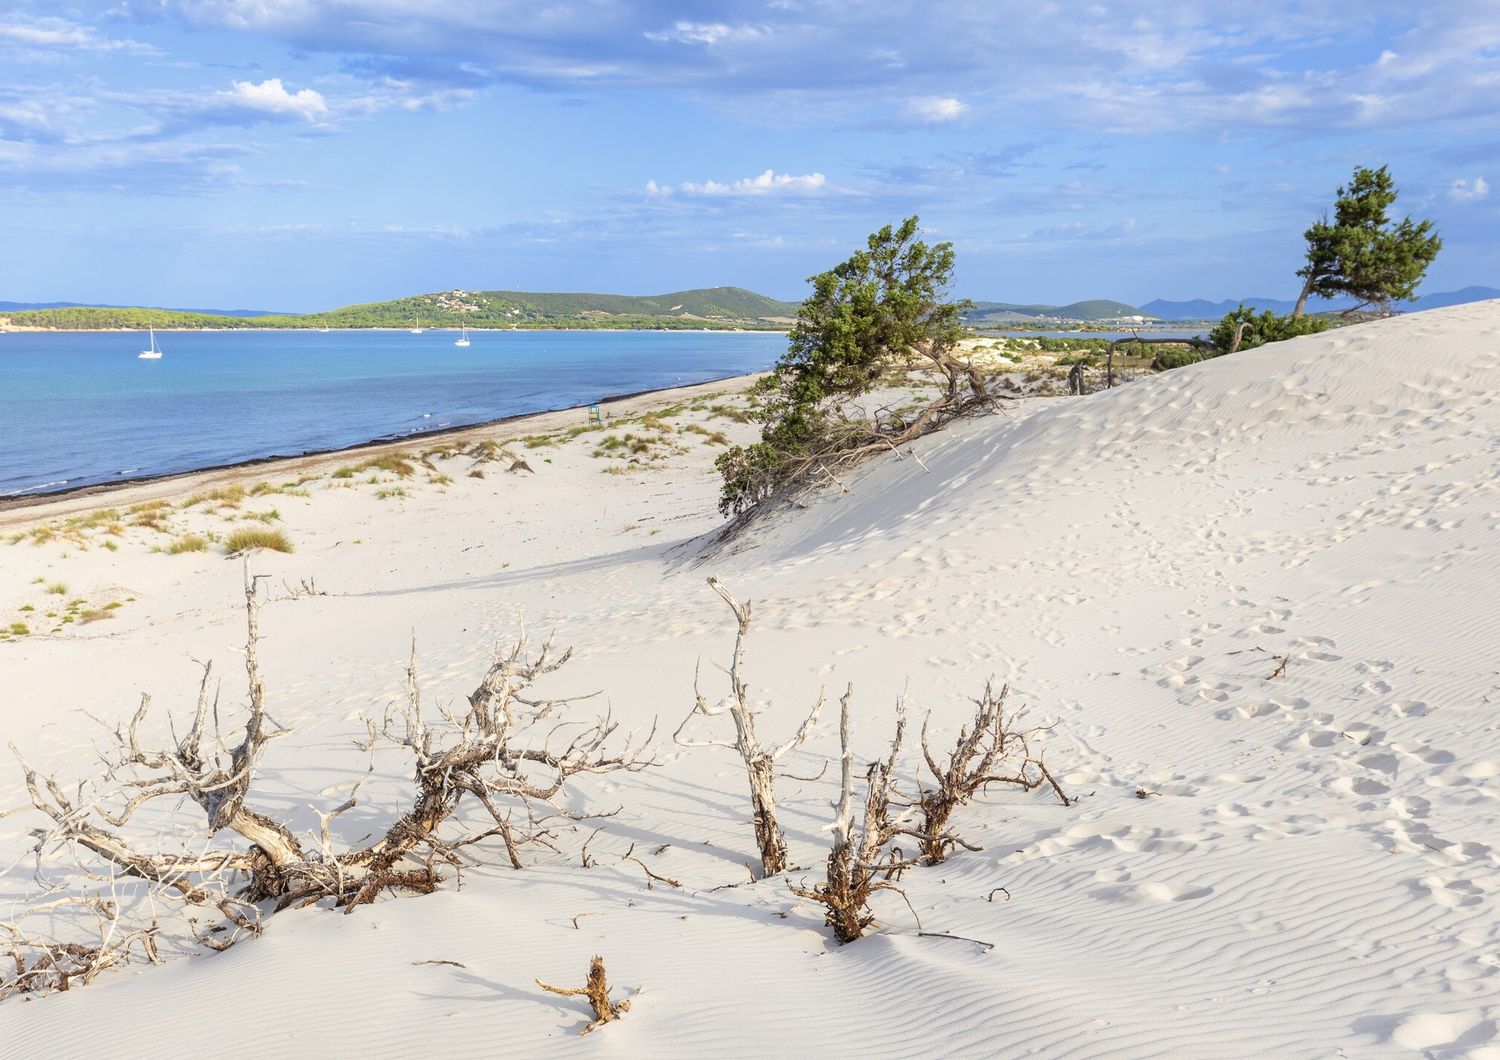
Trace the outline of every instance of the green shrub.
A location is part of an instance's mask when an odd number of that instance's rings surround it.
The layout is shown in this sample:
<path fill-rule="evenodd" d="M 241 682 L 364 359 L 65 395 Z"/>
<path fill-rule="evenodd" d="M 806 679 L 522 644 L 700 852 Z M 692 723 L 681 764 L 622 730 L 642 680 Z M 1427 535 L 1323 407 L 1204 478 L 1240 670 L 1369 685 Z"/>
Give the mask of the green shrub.
<path fill-rule="evenodd" d="M 1152 362 L 1152 368 L 1158 371 L 1170 370 L 1200 361 L 1210 354 L 1206 352 L 1187 346 L 1167 346 L 1158 348 Z"/>
<path fill-rule="evenodd" d="M 1208 337 L 1220 354 L 1229 352 L 1233 345 L 1235 332 L 1241 323 L 1246 324 L 1238 349 L 1242 351 L 1268 343 L 1321 332 L 1329 327 L 1328 321 L 1322 317 L 1281 315 L 1267 309 L 1257 315 L 1253 306 L 1246 307 L 1242 302 L 1236 309 L 1227 314 L 1209 333 Z"/>

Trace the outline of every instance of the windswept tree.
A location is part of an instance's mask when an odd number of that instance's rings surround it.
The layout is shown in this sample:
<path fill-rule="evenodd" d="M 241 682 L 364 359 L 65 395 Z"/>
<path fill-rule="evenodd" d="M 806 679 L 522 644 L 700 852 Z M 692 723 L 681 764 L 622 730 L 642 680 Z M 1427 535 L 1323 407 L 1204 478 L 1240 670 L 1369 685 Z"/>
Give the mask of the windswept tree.
<path fill-rule="evenodd" d="M 1326 215 L 1304 233 L 1308 245 L 1307 264 L 1296 273 L 1305 280 L 1292 317 L 1302 318 L 1309 296 L 1328 298 L 1345 295 L 1355 298 L 1356 309 L 1374 305 L 1388 315 L 1394 302 L 1410 299 L 1443 244 L 1429 219 L 1415 222 L 1409 216 L 1392 224 L 1387 213 L 1399 194 L 1385 165 L 1374 170 L 1358 166 L 1348 187 L 1339 187 L 1332 223 Z"/>
<path fill-rule="evenodd" d="M 955 254 L 951 243 L 928 244 L 918 239 L 919 219 L 912 215 L 898 227 L 886 226 L 869 236 L 866 247 L 832 269 L 810 278 L 814 291 L 802 305 L 786 351 L 770 375 L 757 388 L 762 441 L 725 452 L 717 463 L 724 480 L 721 512 L 738 515 L 821 480 L 867 455 L 892 449 L 992 400 L 983 375 L 955 353 L 963 333 L 961 315 L 971 304 L 949 298 Z M 888 416 L 872 419 L 851 415 L 848 400 L 871 390 L 888 370 L 914 360 L 936 373 L 940 393 L 912 417 Z"/>

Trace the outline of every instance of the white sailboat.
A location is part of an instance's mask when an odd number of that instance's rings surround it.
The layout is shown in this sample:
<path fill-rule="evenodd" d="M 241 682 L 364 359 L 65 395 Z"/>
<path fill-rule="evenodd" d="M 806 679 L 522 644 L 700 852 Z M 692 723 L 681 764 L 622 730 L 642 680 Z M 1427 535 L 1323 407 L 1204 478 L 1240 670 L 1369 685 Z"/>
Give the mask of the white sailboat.
<path fill-rule="evenodd" d="M 465 348 L 470 347 L 471 343 L 468 338 L 466 325 L 464 325 L 460 339 L 456 340 L 453 344 L 457 347 Z"/>
<path fill-rule="evenodd" d="M 150 336 L 150 349 L 138 353 L 138 359 L 157 360 L 162 359 L 162 353 L 154 337 L 154 326 L 149 326 Z"/>
<path fill-rule="evenodd" d="M 414 311 L 414 326 L 408 332 L 412 334 L 421 334 L 423 330 L 420 326 L 419 317 Z"/>

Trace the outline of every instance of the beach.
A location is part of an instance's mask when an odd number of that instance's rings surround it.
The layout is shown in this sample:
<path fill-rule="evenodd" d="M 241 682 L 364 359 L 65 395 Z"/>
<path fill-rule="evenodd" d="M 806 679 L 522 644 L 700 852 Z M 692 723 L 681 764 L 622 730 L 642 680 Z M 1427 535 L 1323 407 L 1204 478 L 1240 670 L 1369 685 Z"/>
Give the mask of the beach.
<path fill-rule="evenodd" d="M 574 649 L 548 686 L 572 718 L 604 713 L 654 747 L 651 769 L 575 777 L 544 845 L 529 846 L 518 871 L 495 840 L 469 848 L 433 894 L 384 897 L 347 915 L 316 906 L 279 913 L 225 953 L 163 940 L 162 964 L 130 963 L 75 991 L 0 1003 L 0 1052 L 49 1056 L 144 1055 L 198 1027 L 221 1055 L 488 1053 L 504 1047 L 529 1055 L 1376 1056 L 1500 1057 L 1500 729 L 1494 648 L 1500 583 L 1500 301 L 1348 326 L 1149 376 L 1103 393 L 1009 401 L 1001 413 L 957 422 L 723 541 L 715 457 L 758 436 L 744 412 L 748 377 L 613 401 L 597 430 L 579 408 L 370 447 L 209 471 L 0 508 L 0 732 L 62 786 L 97 773 L 96 748 L 150 696 L 156 733 L 192 714 L 204 663 L 212 659 L 225 715 L 244 704 L 245 576 L 262 574 L 259 661 L 269 712 L 288 733 L 267 746 L 254 788 L 256 807 L 314 838 L 326 813 L 358 794 L 329 827 L 351 842 L 385 827 L 412 802 L 409 761 L 362 747 L 366 725 L 409 697 L 408 666 L 432 708 L 466 701 L 496 650 L 526 635 Z M 923 728 L 935 752 L 950 747 L 988 681 L 1007 688 L 1069 804 L 1049 790 L 994 786 L 954 821 L 968 848 L 876 895 L 870 936 L 840 947 L 815 906 L 787 885 L 818 878 L 827 855 L 839 767 L 836 699 L 848 689 L 859 768 L 886 755 L 902 697 L 911 720 L 900 776 L 915 777 Z M 765 741 L 788 740 L 822 692 L 828 705 L 775 784 L 793 869 L 757 880 L 744 768 L 733 751 L 673 740 L 696 701 L 721 702 L 737 627 L 707 576 L 754 605 L 743 665 Z M 534 982 L 580 985 L 592 954 L 604 955 L 619 995 L 639 990 L 625 1018 L 579 1040 L 588 1007 Z M 28 856 L 33 815 L 0 816 L 0 908 L 15 909 L 41 893 Z M 283 533 L 292 551 L 227 551 L 240 530 Z M 0 812 L 28 801 L 19 768 L 0 769 Z M 697 717 L 686 736 L 728 738 L 729 719 Z"/>

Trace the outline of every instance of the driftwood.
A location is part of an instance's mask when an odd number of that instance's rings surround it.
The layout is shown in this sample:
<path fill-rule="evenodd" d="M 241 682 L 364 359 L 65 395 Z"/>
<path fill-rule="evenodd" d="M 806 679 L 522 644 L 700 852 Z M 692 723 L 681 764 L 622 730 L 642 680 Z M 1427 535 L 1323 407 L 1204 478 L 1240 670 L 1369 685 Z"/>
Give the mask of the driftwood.
<path fill-rule="evenodd" d="M 152 923 L 129 931 L 121 928 L 119 903 L 113 898 L 74 896 L 30 908 L 15 921 L 0 924 L 0 1000 L 19 994 L 39 994 L 69 990 L 74 984 L 87 985 L 104 970 L 136 960 L 161 963 L 156 943 L 157 927 Z M 93 915 L 94 923 L 89 942 L 52 940 L 23 930 L 25 917 L 57 913 L 67 907 Z"/>
<path fill-rule="evenodd" d="M 940 765 L 929 746 L 926 720 L 921 737 L 922 757 L 933 781 L 930 788 L 918 777 L 918 796 L 914 804 L 922 816 L 922 826 L 911 834 L 918 839 L 923 858 L 929 864 L 942 863 L 957 846 L 977 850 L 948 829 L 954 812 L 996 783 L 1032 790 L 1047 782 L 1065 807 L 1071 802 L 1041 759 L 1030 751 L 1027 738 L 1038 730 L 1020 730 L 1014 727 L 1015 716 L 1004 711 L 1009 688 L 1003 685 L 997 696 L 988 682 L 981 697 L 973 701 L 975 710 L 970 723 L 962 728 L 946 763 Z"/>
<path fill-rule="evenodd" d="M 640 770 L 651 764 L 644 746 L 632 737 L 612 749 L 617 725 L 608 715 L 581 724 L 564 719 L 570 699 L 541 698 L 532 684 L 564 667 L 572 652 L 555 653 L 550 641 L 530 655 L 524 636 L 497 656 L 459 714 L 440 707 L 441 720 L 427 718 L 413 661 L 407 668 L 407 695 L 380 720 L 367 719 L 369 746 L 388 745 L 408 752 L 415 792 L 410 809 L 384 831 L 349 848 L 334 839 L 329 825 L 357 804 L 358 789 L 333 810 L 318 813 L 319 834 L 299 837 L 283 822 L 253 807 L 254 783 L 267 745 L 287 733 L 269 715 L 259 662 L 259 580 L 246 576 L 247 641 L 244 653 L 248 701 L 240 724 L 224 727 L 209 664 L 204 666 L 192 720 L 175 743 L 152 746 L 142 732 L 152 704 L 146 695 L 128 725 L 115 727 L 100 776 L 68 788 L 21 762 L 31 809 L 44 818 L 34 849 L 38 878 L 59 853 L 88 872 L 90 859 L 110 878 L 133 882 L 139 908 L 195 906 L 217 908 L 224 921 L 207 929 L 197 940 L 217 950 L 259 933 L 263 914 L 325 901 L 348 912 L 386 892 L 432 892 L 443 880 L 442 870 L 460 871 L 469 847 L 498 838 L 512 867 L 522 868 L 521 848 L 534 842 L 550 846 L 549 819 L 563 814 L 551 805 L 570 779 L 581 774 Z M 183 801 L 202 809 L 202 827 L 179 822 L 164 809 Z M 457 811 L 471 803 L 483 809 L 488 821 L 473 825 Z M 146 943 L 117 908 L 119 937 Z M 36 981 L 34 957 L 17 972 L 28 983 Z M 57 987 L 79 974 L 58 964 Z M 18 988 L 0 971 L 0 994 Z M 10 924 L 12 939 L 26 937 Z"/>
<path fill-rule="evenodd" d="M 1106 388 L 1113 388 L 1115 381 L 1113 360 L 1116 348 L 1122 344 L 1157 345 L 1185 345 L 1200 350 L 1210 350 L 1215 348 L 1213 343 L 1201 338 L 1177 336 L 1143 337 L 1134 334 L 1130 337 L 1113 340 L 1108 347 L 1106 369 Z"/>
<path fill-rule="evenodd" d="M 868 903 L 877 891 L 892 890 L 906 897 L 896 883 L 902 872 L 918 863 L 890 845 L 899 836 L 917 834 L 905 825 L 910 814 L 892 818 L 894 770 L 903 740 L 906 710 L 904 697 L 897 703 L 897 723 L 887 759 L 869 764 L 865 773 L 865 795 L 863 811 L 856 823 L 854 805 L 854 773 L 850 734 L 850 705 L 854 688 L 850 685 L 840 701 L 841 779 L 831 846 L 824 880 L 810 887 L 791 885 L 792 892 L 825 907 L 825 921 L 841 944 L 859 939 L 875 919 Z"/>
<path fill-rule="evenodd" d="M 563 996 L 586 996 L 595 1018 L 578 1033 L 582 1036 L 607 1023 L 618 1019 L 630 1008 L 631 999 L 623 999 L 617 1003 L 610 1000 L 605 965 L 602 956 L 595 955 L 591 961 L 585 985 L 580 988 L 560 988 L 536 979 L 537 985 L 546 991 Z"/>
<path fill-rule="evenodd" d="M 1070 395 L 1081 396 L 1087 394 L 1086 383 L 1084 373 L 1085 367 L 1082 361 L 1077 361 L 1071 367 L 1067 376 Z"/>
<path fill-rule="evenodd" d="M 761 857 L 761 875 L 768 876 L 778 875 L 787 868 L 787 846 L 777 818 L 774 791 L 776 762 L 802 745 L 810 735 L 824 703 L 824 693 L 821 688 L 811 709 L 795 733 L 783 743 L 771 748 L 762 747 L 754 723 L 759 712 L 750 703 L 749 689 L 742 675 L 744 647 L 751 623 L 751 601 L 740 603 L 716 578 L 710 577 L 708 583 L 730 608 L 737 622 L 736 640 L 729 671 L 730 694 L 716 706 L 709 706 L 699 688 L 696 673 L 694 685 L 695 705 L 673 735 L 673 740 L 683 747 L 720 747 L 736 751 L 744 762 L 750 791 L 754 832 Z M 735 725 L 735 739 L 686 739 L 682 733 L 695 717 L 718 717 L 727 713 Z"/>

